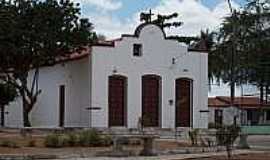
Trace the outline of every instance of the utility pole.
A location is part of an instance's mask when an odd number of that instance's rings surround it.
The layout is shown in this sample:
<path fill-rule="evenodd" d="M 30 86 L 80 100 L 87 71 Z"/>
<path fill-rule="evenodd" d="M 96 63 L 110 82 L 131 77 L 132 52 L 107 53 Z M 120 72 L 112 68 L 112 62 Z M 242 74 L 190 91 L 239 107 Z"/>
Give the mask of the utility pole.
<path fill-rule="evenodd" d="M 231 69 L 231 85 L 230 83 L 231 91 L 231 106 L 235 105 L 234 104 L 235 92 L 235 78 L 234 59 L 236 51 L 236 42 L 235 44 L 236 37 L 235 32 L 236 34 L 236 25 L 235 27 L 236 19 L 236 14 L 233 9 L 232 6 L 231 0 L 227 0 L 230 10 L 230 11 L 232 15 L 232 24 L 233 22 L 232 28 L 232 32 L 231 49 Z M 242 130 L 241 128 L 240 135 L 240 140 L 237 148 L 246 149 L 250 148 L 247 142 L 247 137 L 248 135 L 242 132 Z M 239 114 L 238 116 L 240 117 Z M 241 124 L 240 125 L 241 127 Z"/>
<path fill-rule="evenodd" d="M 234 9 L 233 11 L 231 0 L 227 0 L 228 5 L 231 13 L 232 15 L 233 24 L 232 27 L 232 31 L 231 48 L 231 64 L 230 69 L 231 73 L 230 80 L 230 87 L 231 94 L 230 96 L 231 100 L 230 102 L 232 107 L 234 105 L 235 91 L 235 75 L 234 66 L 235 50 L 236 46 L 235 48 L 235 39 L 236 41 L 235 34 L 235 20 L 236 22 L 235 18 Z"/>

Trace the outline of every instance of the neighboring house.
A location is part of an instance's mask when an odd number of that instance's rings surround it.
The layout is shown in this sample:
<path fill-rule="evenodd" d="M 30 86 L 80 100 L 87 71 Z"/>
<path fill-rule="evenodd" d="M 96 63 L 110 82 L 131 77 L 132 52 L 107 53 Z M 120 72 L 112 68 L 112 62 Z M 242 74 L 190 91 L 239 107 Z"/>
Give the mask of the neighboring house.
<path fill-rule="evenodd" d="M 122 35 L 121 39 L 99 43 L 90 47 L 88 51 L 81 54 L 74 54 L 68 59 L 55 65 L 41 68 L 40 72 L 39 85 L 42 90 L 41 94 L 36 105 L 31 113 L 31 121 L 34 127 L 97 127 L 101 128 L 116 127 L 137 128 L 140 121 L 146 127 L 168 128 L 183 127 L 207 128 L 208 120 L 207 94 L 208 90 L 207 81 L 208 67 L 208 54 L 200 48 L 196 49 L 190 49 L 185 45 L 180 43 L 175 40 L 166 38 L 164 31 L 156 25 L 152 24 L 142 24 L 136 28 L 134 35 Z M 6 117 L 7 126 L 22 127 L 22 114 L 20 101 L 18 100 L 6 108 L 9 113 Z"/>
<path fill-rule="evenodd" d="M 243 125 L 270 125 L 270 104 L 268 104 L 264 101 L 261 101 L 260 98 L 256 97 L 235 97 L 234 103 L 232 107 L 230 101 L 230 97 L 225 97 L 219 96 L 221 97 L 216 97 L 208 98 L 209 114 L 209 123 L 216 124 L 231 124 L 235 123 Z"/>

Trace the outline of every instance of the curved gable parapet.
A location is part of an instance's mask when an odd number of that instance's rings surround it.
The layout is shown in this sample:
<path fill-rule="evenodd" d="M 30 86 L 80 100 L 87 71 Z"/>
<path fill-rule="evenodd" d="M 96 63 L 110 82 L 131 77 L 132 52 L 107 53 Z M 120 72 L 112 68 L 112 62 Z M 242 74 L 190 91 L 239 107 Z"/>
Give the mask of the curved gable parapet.
<path fill-rule="evenodd" d="M 183 51 L 188 52 L 188 46 L 182 43 L 179 43 L 177 39 L 171 37 L 167 37 L 165 32 L 159 25 L 151 23 L 143 23 L 136 27 L 134 34 L 122 34 L 121 38 L 115 39 L 116 40 L 104 41 L 100 41 L 95 44 L 91 45 L 93 46 L 108 47 L 115 47 L 124 41 L 127 42 L 131 42 L 128 40 L 130 40 L 135 43 L 146 43 L 144 42 L 151 43 L 156 43 L 160 45 L 164 45 L 167 44 L 167 47 L 171 47 L 173 48 L 177 46 L 178 48 L 179 49 Z M 166 43 L 164 42 L 162 41 L 166 41 Z"/>
<path fill-rule="evenodd" d="M 166 39 L 166 35 L 163 29 L 159 26 L 155 24 L 147 23 L 145 23 L 140 25 L 136 28 L 135 33 L 135 35 L 138 37 L 149 36 L 150 34 L 153 38 L 154 35 L 155 38 L 160 37 L 160 39 Z"/>

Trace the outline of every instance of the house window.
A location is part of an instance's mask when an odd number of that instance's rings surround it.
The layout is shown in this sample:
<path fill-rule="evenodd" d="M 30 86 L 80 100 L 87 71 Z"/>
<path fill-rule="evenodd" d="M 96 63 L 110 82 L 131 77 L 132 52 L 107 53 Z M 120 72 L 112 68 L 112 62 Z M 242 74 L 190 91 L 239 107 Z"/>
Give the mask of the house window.
<path fill-rule="evenodd" d="M 142 56 L 142 44 L 133 44 L 133 56 Z"/>
<path fill-rule="evenodd" d="M 247 120 L 250 121 L 252 120 L 252 111 L 251 110 L 247 110 Z"/>

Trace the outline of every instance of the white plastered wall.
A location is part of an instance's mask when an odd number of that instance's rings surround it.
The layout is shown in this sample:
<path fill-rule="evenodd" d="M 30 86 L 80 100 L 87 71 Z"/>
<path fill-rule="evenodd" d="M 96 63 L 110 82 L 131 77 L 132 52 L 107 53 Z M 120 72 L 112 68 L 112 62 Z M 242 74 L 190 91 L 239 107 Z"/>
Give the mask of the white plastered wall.
<path fill-rule="evenodd" d="M 155 74 L 161 76 L 162 84 L 162 110 L 161 128 L 175 128 L 175 104 L 171 105 L 169 104 L 169 100 L 171 100 L 175 103 L 175 80 L 178 78 L 189 78 L 193 80 L 193 127 L 198 128 L 206 128 L 208 123 L 208 117 L 207 112 L 199 112 L 208 110 L 207 103 L 207 62 L 207 53 L 189 52 L 187 50 L 187 46 L 178 43 L 177 41 L 164 39 L 163 33 L 160 28 L 154 25 L 147 25 L 141 29 L 139 37 L 123 37 L 121 41 L 116 41 L 114 47 L 96 46 L 92 47 L 92 77 L 91 75 L 92 89 L 91 106 L 101 108 L 98 110 L 92 110 L 92 127 L 108 127 L 108 77 L 114 74 L 126 76 L 128 78 L 127 109 L 128 128 L 136 128 L 139 117 L 141 117 L 141 76 L 148 74 Z M 143 52 L 141 57 L 133 57 L 133 43 L 139 43 L 143 45 Z M 175 64 L 172 64 L 172 59 L 175 58 Z"/>

